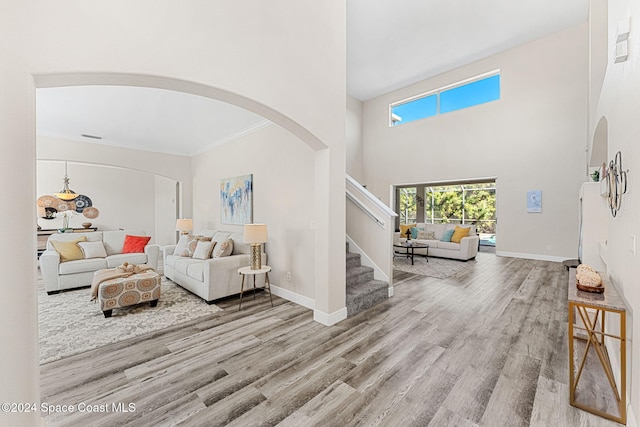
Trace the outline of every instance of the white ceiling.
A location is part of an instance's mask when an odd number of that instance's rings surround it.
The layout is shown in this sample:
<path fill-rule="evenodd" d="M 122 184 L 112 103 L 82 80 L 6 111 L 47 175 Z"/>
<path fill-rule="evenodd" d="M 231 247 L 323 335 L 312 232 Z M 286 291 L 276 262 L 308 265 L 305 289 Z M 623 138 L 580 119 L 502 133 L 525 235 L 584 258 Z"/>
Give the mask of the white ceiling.
<path fill-rule="evenodd" d="M 138 87 L 106 86 L 76 86 L 72 87 L 48 88 L 36 89 L 36 123 L 38 134 L 74 140 L 174 154 L 191 156 L 268 123 L 266 119 L 236 106 L 209 98 L 167 90 Z M 100 140 L 84 137 L 82 133 L 103 138 Z"/>
<path fill-rule="evenodd" d="M 364 101 L 447 71 L 586 21 L 588 14 L 588 0 L 403 0 L 389 1 L 347 0 L 347 93 L 354 98 Z M 190 156 L 269 123 L 264 118 L 232 105 L 206 98 L 172 91 L 136 87 L 84 86 L 80 87 L 42 88 L 37 90 L 37 132 L 41 135 Z M 81 134 L 100 136 L 102 140 L 87 138 Z"/>
<path fill-rule="evenodd" d="M 586 21 L 588 16 L 589 0 L 399 0 L 391 1 L 347 0 L 347 86 L 349 95 L 363 101 L 489 56 Z"/>

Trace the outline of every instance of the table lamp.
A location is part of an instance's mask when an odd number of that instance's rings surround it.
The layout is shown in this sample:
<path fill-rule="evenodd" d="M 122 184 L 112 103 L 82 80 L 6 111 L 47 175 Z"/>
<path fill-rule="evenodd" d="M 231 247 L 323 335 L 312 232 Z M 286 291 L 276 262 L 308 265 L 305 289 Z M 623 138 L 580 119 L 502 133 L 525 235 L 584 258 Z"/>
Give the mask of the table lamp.
<path fill-rule="evenodd" d="M 258 270 L 262 267 L 261 260 L 261 244 L 267 242 L 267 229 L 266 224 L 245 224 L 243 231 L 243 243 L 251 243 L 251 270 Z"/>
<path fill-rule="evenodd" d="M 177 219 L 176 224 L 176 230 L 181 232 L 182 235 L 185 235 L 189 233 L 193 228 L 193 224 L 192 219 L 189 219 L 183 218 L 181 219 Z"/>

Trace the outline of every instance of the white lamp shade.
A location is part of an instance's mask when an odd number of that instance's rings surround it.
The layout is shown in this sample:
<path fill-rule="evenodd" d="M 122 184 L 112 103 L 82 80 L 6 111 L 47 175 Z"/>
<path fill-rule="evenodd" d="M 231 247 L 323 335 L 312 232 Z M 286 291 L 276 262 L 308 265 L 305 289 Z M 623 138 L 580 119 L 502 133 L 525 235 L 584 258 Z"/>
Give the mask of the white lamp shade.
<path fill-rule="evenodd" d="M 193 228 L 193 224 L 192 219 L 188 219 L 184 218 L 182 219 L 177 219 L 176 224 L 176 229 L 177 231 L 186 232 L 191 231 Z"/>
<path fill-rule="evenodd" d="M 243 243 L 263 243 L 267 242 L 267 228 L 266 224 L 245 224 L 243 231 Z"/>

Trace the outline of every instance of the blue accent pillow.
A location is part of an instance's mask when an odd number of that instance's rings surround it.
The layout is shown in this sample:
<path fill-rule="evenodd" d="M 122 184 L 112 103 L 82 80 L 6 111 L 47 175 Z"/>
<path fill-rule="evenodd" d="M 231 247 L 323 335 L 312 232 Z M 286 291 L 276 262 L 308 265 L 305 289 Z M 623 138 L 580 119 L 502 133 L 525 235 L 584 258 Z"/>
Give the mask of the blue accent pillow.
<path fill-rule="evenodd" d="M 413 227 L 410 229 L 411 233 L 411 238 L 413 239 L 417 239 L 419 229 L 417 227 Z"/>
<path fill-rule="evenodd" d="M 446 230 L 443 234 L 440 240 L 440 241 L 445 242 L 450 242 L 452 237 L 455 230 L 451 229 L 450 230 Z"/>

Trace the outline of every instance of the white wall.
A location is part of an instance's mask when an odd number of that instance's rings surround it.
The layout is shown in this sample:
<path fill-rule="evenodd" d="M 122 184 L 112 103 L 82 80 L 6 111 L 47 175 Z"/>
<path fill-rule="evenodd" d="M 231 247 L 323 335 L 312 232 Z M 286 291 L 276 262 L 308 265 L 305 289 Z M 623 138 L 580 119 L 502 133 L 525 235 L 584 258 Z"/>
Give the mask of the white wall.
<path fill-rule="evenodd" d="M 37 310 L 36 285 L 28 286 L 35 283 L 36 259 L 33 255 L 36 247 L 35 222 L 35 114 L 34 105 L 35 93 L 31 79 L 26 71 L 28 62 L 23 53 L 23 42 L 29 38 L 22 30 L 28 21 L 27 9 L 2 2 L 0 17 L 0 52 L 2 59 L 0 70 L 0 145 L 0 181 L 5 184 L 5 197 L 11 201 L 11 208 L 0 210 L 0 221 L 7 226 L 2 240 L 11 244 L 0 245 L 0 266 L 3 272 L 1 288 L 3 296 L 0 300 L 0 320 L 3 326 L 0 330 L 0 340 L 4 348 L 0 353 L 0 402 L 38 402 L 40 398 L 39 388 Z M 40 418 L 38 413 L 20 414 L 0 413 L 0 425 L 36 426 Z"/>
<path fill-rule="evenodd" d="M 364 179 L 363 170 L 363 148 L 362 125 L 362 102 L 354 98 L 348 96 L 346 104 L 346 167 L 347 173 L 362 185 L 367 185 L 362 180 Z"/>
<path fill-rule="evenodd" d="M 191 182 L 190 157 L 117 147 L 97 143 L 76 141 L 37 135 L 37 160 L 52 160 L 101 165 L 112 166 L 130 170 L 148 173 L 180 182 L 183 187 L 183 197 L 182 201 L 183 215 L 187 217 L 191 215 Z M 56 178 L 56 182 L 60 182 L 60 178 Z"/>
<path fill-rule="evenodd" d="M 191 174 L 189 157 L 136 150 L 93 143 L 38 136 L 37 149 L 37 197 L 59 191 L 63 185 L 64 165 L 63 160 L 67 160 L 70 188 L 78 193 L 88 195 L 101 214 L 94 220 L 90 220 L 81 215 L 72 218 L 71 224 L 78 227 L 84 222 L 91 222 L 100 229 L 142 229 L 153 237 L 152 242 L 163 245 L 175 243 L 176 193 L 176 181 L 181 180 L 186 193 L 184 211 L 191 215 Z M 44 228 L 58 228 L 62 223 L 62 219 L 48 220 L 39 219 L 38 224 Z"/>
<path fill-rule="evenodd" d="M 601 91 L 603 82 L 608 65 L 608 4 L 609 0 L 590 0 L 589 11 L 589 110 L 590 116 L 589 127 L 596 126 L 591 120 L 594 114 L 594 110 L 597 106 Z M 591 166 L 600 166 L 597 162 L 591 161 Z"/>
<path fill-rule="evenodd" d="M 628 399 L 637 420 L 640 415 L 640 318 L 637 313 L 640 308 L 640 287 L 637 280 L 640 275 L 640 250 L 634 255 L 630 250 L 630 236 L 640 237 L 640 197 L 638 197 L 638 172 L 640 168 L 640 146 L 638 142 L 640 134 L 640 121 L 637 116 L 640 109 L 640 10 L 640 2 L 629 0 L 609 1 L 608 42 L 609 61 L 600 98 L 599 104 L 591 109 L 594 115 L 591 120 L 592 126 L 590 135 L 592 136 L 600 117 L 606 117 L 608 124 L 608 159 L 612 160 L 616 152 L 622 151 L 624 169 L 629 169 L 628 192 L 623 196 L 622 207 L 615 219 L 609 215 L 608 238 L 608 263 L 607 270 L 613 282 L 623 294 L 628 306 L 630 317 L 627 323 L 628 345 L 630 352 L 627 358 L 630 393 Z M 613 63 L 613 50 L 618 22 L 631 18 L 629 46 L 629 61 L 617 64 Z"/>
<path fill-rule="evenodd" d="M 178 217 L 176 192 L 177 182 L 173 180 L 155 175 L 155 234 L 154 232 L 155 243 L 162 245 L 167 245 L 176 243 L 177 239 L 177 234 L 175 229 L 176 223 L 176 218 Z"/>
<path fill-rule="evenodd" d="M 344 308 L 344 216 L 346 41 L 346 13 L 343 1 L 303 2 L 283 0 L 275 4 L 257 0 L 233 2 L 162 3 L 161 8 L 156 1 L 99 0 L 81 3 L 71 0 L 48 2 L 27 0 L 17 3 L 4 1 L 0 18 L 0 55 L 3 59 L 0 69 L 0 181 L 21 183 L 6 191 L 14 206 L 0 213 L 1 222 L 12 225 L 5 237 L 14 243 L 0 250 L 0 266 L 5 273 L 0 319 L 3 325 L 0 338 L 13 351 L 0 353 L 0 402 L 29 402 L 38 400 L 37 318 L 35 288 L 12 286 L 16 283 L 35 283 L 35 144 L 35 86 L 90 84 L 133 84 L 176 89 L 231 101 L 280 124 L 316 150 L 316 171 L 315 205 L 331 207 L 318 210 L 317 249 L 316 289 L 321 291 L 320 305 L 323 312 L 330 314 Z M 35 425 L 39 420 L 39 414 L 0 414 L 0 425 Z"/>
<path fill-rule="evenodd" d="M 369 189 L 386 203 L 390 203 L 390 185 L 492 177 L 497 177 L 498 250 L 501 254 L 554 260 L 576 257 L 578 244 L 578 191 L 585 172 L 587 85 L 587 23 L 496 55 L 364 103 L 364 151 L 365 179 Z M 390 128 L 388 124 L 389 103 L 466 79 L 496 69 L 501 69 L 501 100 Z M 542 213 L 526 213 L 526 195 L 528 190 L 542 190 L 543 204 Z"/>
<path fill-rule="evenodd" d="M 94 219 L 89 219 L 80 214 L 72 217 L 69 226 L 74 227 L 81 227 L 82 222 L 90 222 L 100 230 L 134 229 L 146 231 L 149 235 L 153 235 L 155 228 L 155 182 L 154 175 L 125 169 L 84 164 L 68 163 L 68 175 L 70 179 L 69 187 L 78 194 L 86 195 L 91 199 L 93 207 L 99 209 L 99 216 Z M 57 161 L 37 161 L 37 196 L 50 195 L 61 190 L 63 186 L 64 164 Z M 50 220 L 44 219 L 38 219 L 38 224 L 44 229 L 54 229 L 62 227 L 62 217 Z"/>
<path fill-rule="evenodd" d="M 266 248 L 268 263 L 272 268 L 270 278 L 273 284 L 302 297 L 307 302 L 314 299 L 314 262 L 316 255 L 314 232 L 310 229 L 311 221 L 317 221 L 314 210 L 314 152 L 289 133 L 275 125 L 271 125 L 195 157 L 192 161 L 194 196 L 194 232 L 203 228 L 242 232 L 242 226 L 220 224 L 220 179 L 253 173 L 253 222 L 268 224 L 268 241 Z M 287 282 L 285 278 L 286 272 L 292 272 L 292 282 Z"/>

